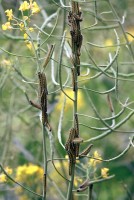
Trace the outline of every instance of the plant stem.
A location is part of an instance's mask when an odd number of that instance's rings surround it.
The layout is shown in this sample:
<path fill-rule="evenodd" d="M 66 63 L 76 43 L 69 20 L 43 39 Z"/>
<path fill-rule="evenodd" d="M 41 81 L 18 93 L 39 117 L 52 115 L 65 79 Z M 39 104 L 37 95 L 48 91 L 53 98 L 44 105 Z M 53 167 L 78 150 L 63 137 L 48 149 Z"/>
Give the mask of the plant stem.
<path fill-rule="evenodd" d="M 68 189 L 67 200 L 72 200 L 72 191 L 74 179 L 75 166 L 75 162 L 72 166 L 72 171 L 71 178 Z"/>
<path fill-rule="evenodd" d="M 46 200 L 46 193 L 47 179 L 47 157 L 46 142 L 46 129 L 44 125 L 42 125 L 43 139 L 43 149 L 44 163 L 44 171 L 43 186 L 43 196 L 42 200 Z"/>
<path fill-rule="evenodd" d="M 71 9 L 72 7 L 71 14 L 72 12 L 71 16 L 69 13 L 69 21 L 71 28 L 72 28 L 70 32 L 71 36 L 72 49 L 73 67 L 74 73 L 72 77 L 72 81 L 73 85 L 72 85 L 74 93 L 73 110 L 73 126 L 76 130 L 77 128 L 77 137 L 79 137 L 79 132 L 78 117 L 76 120 L 77 113 L 77 109 L 78 89 L 78 84 L 77 79 L 78 81 L 78 77 L 80 74 L 80 51 L 82 43 L 82 41 L 80 42 L 78 39 L 78 38 L 82 40 L 82 34 L 81 36 L 80 25 L 80 21 L 77 21 L 74 17 L 74 16 L 72 18 L 72 15 L 78 15 L 76 16 L 80 17 L 79 6 L 78 2 L 71 1 Z M 75 161 L 72 165 L 72 171 L 71 178 L 68 189 L 67 200 L 72 200 L 72 192 L 74 179 L 75 169 Z M 77 154 L 77 152 L 75 156 L 79 156 Z M 79 145 L 78 147 L 78 152 L 79 150 Z"/>
<path fill-rule="evenodd" d="M 87 200 L 92 200 L 92 194 L 93 188 L 93 184 L 91 184 L 88 188 L 88 196 Z"/>

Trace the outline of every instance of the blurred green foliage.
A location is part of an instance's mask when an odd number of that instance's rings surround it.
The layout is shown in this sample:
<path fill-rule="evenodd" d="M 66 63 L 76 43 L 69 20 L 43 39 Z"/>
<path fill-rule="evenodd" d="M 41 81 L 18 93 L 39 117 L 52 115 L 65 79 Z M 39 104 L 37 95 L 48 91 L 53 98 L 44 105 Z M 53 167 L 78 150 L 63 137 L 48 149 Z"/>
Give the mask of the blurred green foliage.
<path fill-rule="evenodd" d="M 0 159 L 3 166 L 9 166 L 14 169 L 18 166 L 31 162 L 41 165 L 43 161 L 42 148 L 42 142 L 41 127 L 39 117 L 39 111 L 29 105 L 25 95 L 24 91 L 28 94 L 29 98 L 38 102 L 37 65 L 32 52 L 27 48 L 23 40 L 23 34 L 17 30 L 12 30 L 4 33 L 1 29 L 0 42 L 1 46 L 0 55 L 0 122 Z M 82 32 L 84 38 L 81 59 L 81 74 L 84 74 L 89 64 L 90 76 L 96 75 L 96 71 L 84 47 L 85 45 L 98 66 L 106 65 L 109 61 L 109 53 L 114 56 L 117 47 L 100 48 L 87 44 L 87 42 L 93 43 L 100 46 L 117 44 L 115 35 L 113 29 L 97 30 L 85 28 L 94 24 L 94 2 L 80 3 L 81 9 L 83 13 Z M 115 178 L 107 182 L 100 184 L 96 184 L 94 187 L 93 199 L 106 200 L 128 200 L 130 192 L 132 199 L 134 196 L 133 183 L 134 163 L 134 151 L 130 149 L 130 151 L 118 160 L 103 164 L 110 169 L 110 175 L 115 174 Z M 115 157 L 123 151 L 129 142 L 129 137 L 132 135 L 134 118 L 132 116 L 127 123 L 120 127 L 121 132 L 113 132 L 107 137 L 97 141 L 93 142 L 94 146 L 92 152 L 96 149 L 100 151 L 104 159 Z M 133 75 L 127 78 L 127 74 L 134 73 L 133 66 L 134 62 L 131 63 L 132 58 L 126 46 L 122 44 L 118 58 L 119 72 L 125 80 L 119 80 L 119 99 L 123 104 L 128 97 L 130 102 L 134 101 L 133 84 Z M 41 42 L 47 40 L 42 46 L 43 51 L 41 52 L 42 64 L 48 50 L 48 44 L 55 44 L 55 75 L 57 68 L 57 62 L 59 58 L 63 23 L 65 22 L 66 36 L 69 41 L 69 27 L 67 23 L 67 16 L 65 21 L 63 21 L 64 16 L 62 8 L 57 18 L 52 18 L 43 31 L 50 34 L 55 25 L 55 28 L 49 38 L 46 34 L 41 34 Z M 49 63 L 46 70 L 48 85 L 48 89 L 51 94 L 49 98 L 50 107 L 54 107 L 51 111 L 49 116 L 54 135 L 56 151 L 56 157 L 65 157 L 66 153 L 58 142 L 57 135 L 58 126 L 60 115 L 60 111 L 56 110 L 61 97 L 60 92 L 52 93 L 59 88 L 52 83 L 51 74 L 51 63 Z M 126 15 L 124 26 L 126 32 L 130 32 L 134 35 L 133 12 L 134 7 L 133 0 L 123 1 L 112 0 L 111 2 L 116 10 L 120 18 Z M 79 82 L 80 87 L 86 87 L 92 90 L 101 91 L 106 91 L 114 87 L 115 81 L 103 75 L 97 79 L 91 79 Z M 45 15 L 49 16 L 57 11 L 57 6 L 49 0 L 43 1 L 37 1 L 42 9 L 42 13 L 35 16 L 31 19 L 31 24 L 36 24 L 39 28 L 45 20 Z M 107 95 L 101 95 L 90 91 L 90 96 L 97 110 L 103 119 L 112 116 L 107 101 Z M 16 17 L 20 18 L 20 12 L 18 12 L 19 2 L 14 0 L 11 1 L 3 0 L 0 5 L 1 13 L 1 24 L 5 23 L 6 19 L 4 12 L 7 9 L 13 9 Z M 80 89 L 83 101 L 79 103 L 78 112 L 82 114 L 89 115 L 97 117 L 90 105 L 86 92 Z M 63 141 L 65 144 L 72 119 L 72 105 L 68 110 L 64 112 L 64 118 L 62 126 L 62 133 Z M 102 12 L 108 12 L 101 15 L 106 19 L 114 18 L 106 1 L 97 1 L 97 6 L 98 18 Z M 100 134 L 97 130 L 93 130 L 80 125 L 80 134 L 85 140 Z M 90 118 L 79 116 L 80 123 L 86 124 L 92 127 L 103 127 L 101 121 Z M 63 185 L 63 193 L 66 194 L 66 183 L 63 184 L 64 181 L 54 170 L 54 168 L 50 165 L 49 171 L 56 183 Z M 122 108 L 118 100 L 114 91 L 110 93 L 116 115 Z M 119 36 L 121 44 L 125 42 L 123 34 L 119 26 L 116 30 Z M 71 67 L 71 63 L 64 52 L 63 64 Z M 98 21 L 98 26 L 111 25 L 116 24 L 113 22 L 104 22 Z M 128 114 L 129 110 L 127 108 L 123 115 L 117 118 L 116 122 L 123 119 Z M 63 67 L 62 72 L 63 83 L 68 75 Z M 36 47 L 37 34 L 37 29 L 33 34 L 34 43 Z M 67 170 L 61 162 L 62 168 L 62 173 L 67 176 Z M 1 199 L 6 199 L 6 194 L 0 191 Z M 80 176 L 85 176 L 85 172 L 78 171 Z M 134 38 L 130 36 L 133 50 Z M 134 105 L 132 102 L 129 109 L 134 110 Z M 58 194 L 52 199 L 61 199 Z M 75 199 L 87 199 L 80 197 L 75 195 Z M 81 150 L 85 148 L 87 144 L 82 144 Z M 116 61 L 113 65 L 114 70 L 116 70 Z M 11 54 L 5 53 L 2 49 L 12 53 Z M 48 183 L 52 188 L 51 178 Z M 4 191 L 3 186 L 0 185 L 1 191 Z M 80 77 L 79 80 L 85 79 L 87 77 Z M 49 150 L 49 138 L 47 141 Z M 113 122 L 108 121 L 109 125 Z M 54 2 L 60 3 L 59 0 Z M 55 189 L 50 191 L 55 192 Z M 57 104 L 54 105 L 57 100 Z M 129 131 L 126 133 L 123 131 Z M 85 161 L 83 160 L 83 166 Z"/>

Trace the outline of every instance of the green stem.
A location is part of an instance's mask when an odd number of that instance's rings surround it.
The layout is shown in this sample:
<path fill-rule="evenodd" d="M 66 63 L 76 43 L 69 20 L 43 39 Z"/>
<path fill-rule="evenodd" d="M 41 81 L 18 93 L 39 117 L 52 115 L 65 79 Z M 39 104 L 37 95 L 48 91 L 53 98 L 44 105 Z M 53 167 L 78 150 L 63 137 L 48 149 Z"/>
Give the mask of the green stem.
<path fill-rule="evenodd" d="M 89 186 L 88 189 L 88 196 L 87 200 L 92 200 L 92 194 L 93 188 L 93 184 Z"/>
<path fill-rule="evenodd" d="M 72 192 L 74 179 L 75 166 L 75 162 L 72 166 L 72 171 L 71 180 L 70 180 L 68 189 L 67 200 L 72 200 Z"/>
<path fill-rule="evenodd" d="M 44 125 L 42 125 L 43 139 L 43 149 L 44 163 L 44 171 L 43 186 L 43 196 L 42 200 L 46 200 L 46 193 L 47 179 L 47 157 L 46 142 L 46 130 Z"/>

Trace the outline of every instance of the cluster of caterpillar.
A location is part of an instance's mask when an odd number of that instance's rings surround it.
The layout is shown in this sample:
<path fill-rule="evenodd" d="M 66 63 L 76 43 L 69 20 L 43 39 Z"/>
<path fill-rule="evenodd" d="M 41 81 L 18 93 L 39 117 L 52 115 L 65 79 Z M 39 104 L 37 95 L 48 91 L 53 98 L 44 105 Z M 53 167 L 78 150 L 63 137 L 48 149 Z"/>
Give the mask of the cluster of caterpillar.
<path fill-rule="evenodd" d="M 69 132 L 69 136 L 66 142 L 65 147 L 66 150 L 69 158 L 69 175 L 73 174 L 72 173 L 72 166 L 76 161 L 76 151 L 75 146 L 73 142 L 73 140 L 75 137 L 75 129 L 73 128 L 71 128 Z"/>
<path fill-rule="evenodd" d="M 47 127 L 51 132 L 51 128 L 50 125 L 48 121 L 47 106 L 47 97 L 48 93 L 47 88 L 47 82 L 46 77 L 44 73 L 38 72 L 39 84 L 39 95 L 40 103 L 42 114 L 42 121 L 43 125 L 47 126 Z"/>
<path fill-rule="evenodd" d="M 78 116 L 76 113 L 74 116 L 75 127 L 75 131 L 76 135 L 75 133 L 75 138 L 77 138 L 78 140 L 79 136 L 79 127 Z M 76 153 L 76 157 L 80 156 L 79 155 L 79 149 L 80 143 L 78 142 L 79 143 L 75 144 Z"/>
<path fill-rule="evenodd" d="M 82 45 L 83 37 L 81 33 L 80 27 L 80 23 L 82 20 L 81 16 L 82 14 L 79 9 L 79 7 L 78 3 L 74 2 L 72 2 L 72 11 L 69 12 L 68 19 L 68 23 L 71 28 L 70 32 L 71 38 L 72 49 L 74 65 L 76 67 L 77 71 L 77 74 L 79 77 L 80 73 L 80 50 Z"/>

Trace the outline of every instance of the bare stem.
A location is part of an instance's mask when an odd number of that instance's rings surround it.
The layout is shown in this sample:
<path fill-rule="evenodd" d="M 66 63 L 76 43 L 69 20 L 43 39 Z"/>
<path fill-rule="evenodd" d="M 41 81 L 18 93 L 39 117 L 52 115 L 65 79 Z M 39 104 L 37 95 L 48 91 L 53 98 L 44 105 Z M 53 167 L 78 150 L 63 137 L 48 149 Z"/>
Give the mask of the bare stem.
<path fill-rule="evenodd" d="M 44 125 L 42 125 L 43 139 L 43 149 L 44 163 L 44 173 L 43 186 L 44 186 L 43 189 L 43 196 L 42 200 L 46 200 L 46 193 L 47 179 L 47 157 L 46 142 L 46 132 L 47 134 L 46 129 Z"/>
<path fill-rule="evenodd" d="M 72 166 L 72 170 L 71 179 L 69 183 L 68 192 L 67 196 L 67 200 L 72 200 L 72 192 L 74 179 L 75 165 L 74 163 Z"/>

